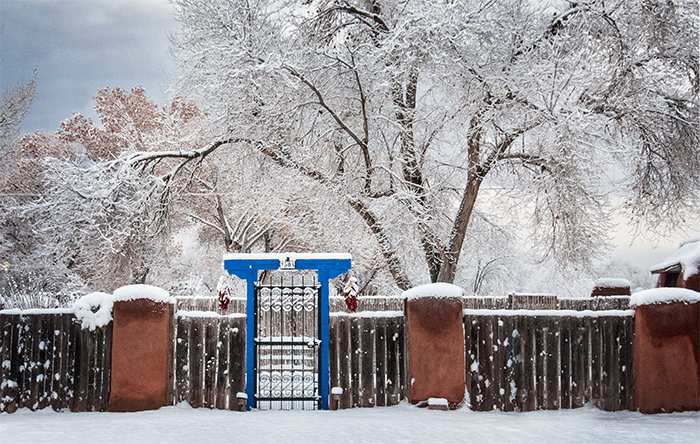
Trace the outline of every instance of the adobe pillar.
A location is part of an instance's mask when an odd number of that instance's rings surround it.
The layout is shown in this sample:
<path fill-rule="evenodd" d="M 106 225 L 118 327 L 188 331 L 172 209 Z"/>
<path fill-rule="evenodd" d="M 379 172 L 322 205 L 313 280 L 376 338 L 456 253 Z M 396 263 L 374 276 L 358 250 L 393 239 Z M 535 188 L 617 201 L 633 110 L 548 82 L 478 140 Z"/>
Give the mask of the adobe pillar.
<path fill-rule="evenodd" d="M 174 304 L 166 291 L 158 288 L 144 285 L 131 285 L 114 291 L 111 386 L 108 412 L 127 412 L 157 409 L 168 404 L 169 387 L 172 375 L 173 320 Z"/>
<path fill-rule="evenodd" d="M 695 410 L 700 410 L 700 294 L 691 290 L 675 288 L 660 288 L 634 293 L 632 300 L 635 310 L 634 360 L 633 369 L 635 388 L 635 406 L 641 413 L 656 413 Z"/>
<path fill-rule="evenodd" d="M 465 361 L 462 301 L 463 289 L 450 284 L 438 283 L 414 288 L 403 293 L 407 300 L 408 356 L 409 362 L 409 402 L 426 407 L 429 398 L 443 398 L 448 401 L 450 408 L 455 408 L 463 402 L 465 391 Z"/>

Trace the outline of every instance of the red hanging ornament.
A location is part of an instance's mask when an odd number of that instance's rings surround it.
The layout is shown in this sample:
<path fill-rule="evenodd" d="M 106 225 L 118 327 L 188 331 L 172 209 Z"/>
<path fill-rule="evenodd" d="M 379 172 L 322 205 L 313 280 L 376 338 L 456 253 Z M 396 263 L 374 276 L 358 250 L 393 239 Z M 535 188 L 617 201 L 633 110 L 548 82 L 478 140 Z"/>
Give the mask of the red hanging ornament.
<path fill-rule="evenodd" d="M 218 302 L 220 310 L 224 311 L 228 310 L 231 298 L 231 291 L 229 287 L 226 282 L 225 278 L 222 276 L 219 281 L 217 286 L 218 298 Z"/>
<path fill-rule="evenodd" d="M 357 311 L 358 302 L 357 297 L 358 290 L 357 281 L 356 277 L 350 277 L 344 288 L 344 296 L 346 305 L 349 310 L 353 313 Z"/>

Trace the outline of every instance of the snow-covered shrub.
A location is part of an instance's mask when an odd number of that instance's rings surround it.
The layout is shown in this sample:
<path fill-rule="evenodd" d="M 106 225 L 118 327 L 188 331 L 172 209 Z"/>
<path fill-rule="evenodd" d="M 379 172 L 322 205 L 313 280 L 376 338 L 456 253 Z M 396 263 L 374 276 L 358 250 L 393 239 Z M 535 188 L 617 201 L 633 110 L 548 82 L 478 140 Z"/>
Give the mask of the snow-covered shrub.
<path fill-rule="evenodd" d="M 48 269 L 39 269 L 26 271 L 8 270 L 0 271 L 0 308 L 9 309 L 52 308 L 70 307 L 75 299 L 84 291 L 82 283 L 78 278 L 70 274 L 60 274 L 54 270 Z"/>

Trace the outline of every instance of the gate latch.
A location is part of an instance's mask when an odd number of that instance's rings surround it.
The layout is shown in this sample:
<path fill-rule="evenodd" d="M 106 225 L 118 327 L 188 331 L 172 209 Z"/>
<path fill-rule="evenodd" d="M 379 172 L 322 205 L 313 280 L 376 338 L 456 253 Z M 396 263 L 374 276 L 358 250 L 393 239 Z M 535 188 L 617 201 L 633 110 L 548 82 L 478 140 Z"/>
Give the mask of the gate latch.
<path fill-rule="evenodd" d="M 311 349 L 316 348 L 320 345 L 322 341 L 316 338 L 311 338 L 307 344 L 307 347 Z"/>

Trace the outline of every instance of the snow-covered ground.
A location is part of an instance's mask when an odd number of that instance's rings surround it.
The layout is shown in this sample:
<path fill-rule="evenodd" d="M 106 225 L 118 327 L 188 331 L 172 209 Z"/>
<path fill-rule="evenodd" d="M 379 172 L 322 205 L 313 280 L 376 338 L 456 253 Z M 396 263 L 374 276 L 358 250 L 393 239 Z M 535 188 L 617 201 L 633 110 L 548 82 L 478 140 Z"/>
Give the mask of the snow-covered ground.
<path fill-rule="evenodd" d="M 40 412 L 20 411 L 13 414 L 0 413 L 0 443 L 16 444 L 25 443 L 194 443 L 198 444 L 236 442 L 263 443 L 441 443 L 628 443 L 700 443 L 700 412 L 648 415 L 632 412 L 606 412 L 590 407 L 575 410 L 541 411 L 524 413 L 474 412 L 467 409 L 445 412 L 420 409 L 404 403 L 399 406 L 338 411 L 266 411 L 234 412 L 191 408 L 186 404 L 153 411 L 134 413 L 56 413 L 50 410 Z"/>

